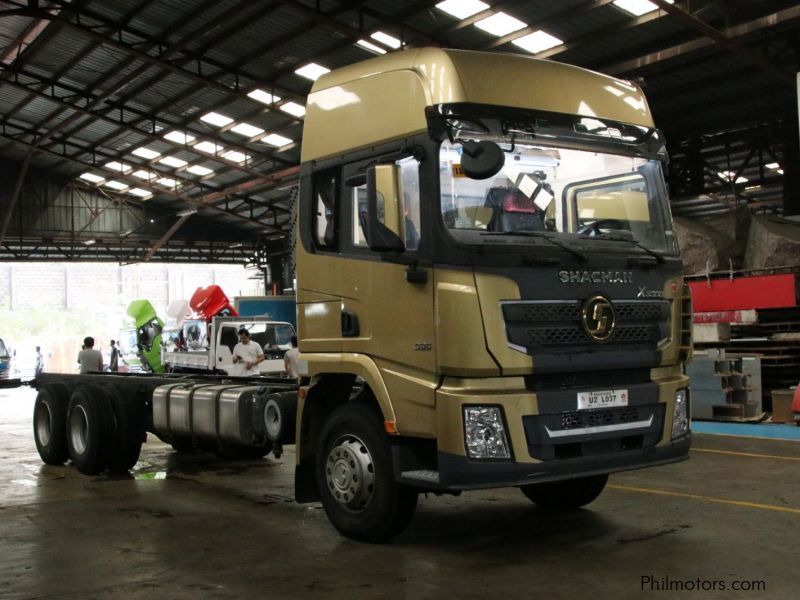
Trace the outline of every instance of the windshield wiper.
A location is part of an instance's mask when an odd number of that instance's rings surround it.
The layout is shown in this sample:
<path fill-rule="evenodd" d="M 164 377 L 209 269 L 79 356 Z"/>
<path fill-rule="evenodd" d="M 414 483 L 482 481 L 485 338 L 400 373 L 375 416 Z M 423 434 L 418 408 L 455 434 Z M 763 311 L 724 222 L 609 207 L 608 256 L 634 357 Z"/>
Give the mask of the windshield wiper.
<path fill-rule="evenodd" d="M 584 263 L 588 260 L 585 254 L 572 248 L 565 244 L 556 240 L 542 232 L 534 230 L 512 230 L 514 231 L 503 232 L 497 231 L 480 233 L 481 235 L 488 236 L 500 236 L 498 235 L 529 237 L 546 240 L 552 244 L 561 248 L 567 251 L 578 258 Z"/>
<path fill-rule="evenodd" d="M 663 255 L 649 248 L 633 238 L 631 233 L 626 230 L 625 233 L 619 232 L 613 232 L 605 233 L 590 239 L 595 239 L 611 241 L 620 241 L 627 242 L 634 246 L 643 250 L 648 254 L 656 259 L 659 264 L 665 263 L 665 259 Z"/>

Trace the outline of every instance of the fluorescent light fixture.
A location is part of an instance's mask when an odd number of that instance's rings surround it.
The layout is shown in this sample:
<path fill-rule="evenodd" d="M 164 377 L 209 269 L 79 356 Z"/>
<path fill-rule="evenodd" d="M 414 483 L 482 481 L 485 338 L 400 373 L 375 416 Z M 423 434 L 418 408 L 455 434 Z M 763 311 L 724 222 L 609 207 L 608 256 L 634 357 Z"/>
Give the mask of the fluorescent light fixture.
<path fill-rule="evenodd" d="M 145 170 L 138 170 L 134 172 L 133 171 L 132 175 L 137 178 L 145 180 L 149 180 L 152 176 L 152 172 Z"/>
<path fill-rule="evenodd" d="M 749 179 L 743 176 L 739 176 L 736 180 L 735 183 L 739 184 L 748 182 L 749 180 Z"/>
<path fill-rule="evenodd" d="M 195 208 L 190 208 L 178 212 L 177 211 L 176 216 L 182 217 L 186 217 L 197 213 L 199 209 Z"/>
<path fill-rule="evenodd" d="M 86 172 L 80 175 L 79 178 L 94 183 L 100 183 L 106 180 L 104 177 L 91 173 Z"/>
<path fill-rule="evenodd" d="M 782 175 L 783 173 L 784 175 L 784 170 L 780 168 L 776 170 L 777 173 Z"/>
<path fill-rule="evenodd" d="M 563 44 L 563 40 L 541 30 L 535 32 L 511 41 L 513 44 L 533 54 L 535 54 Z"/>
<path fill-rule="evenodd" d="M 111 188 L 117 190 L 122 190 L 126 189 L 130 186 L 126 183 L 115 180 L 111 180 L 104 183 L 103 186 Z"/>
<path fill-rule="evenodd" d="M 276 134 L 271 134 L 259 140 L 260 141 L 273 146 L 280 147 L 284 146 L 293 142 L 295 140 Z"/>
<path fill-rule="evenodd" d="M 91 246 L 95 244 L 97 240 L 93 239 L 88 239 L 82 242 L 82 243 L 87 246 Z"/>
<path fill-rule="evenodd" d="M 280 110 L 299 118 L 304 117 L 306 110 L 304 106 L 294 102 L 290 101 L 280 106 Z"/>
<path fill-rule="evenodd" d="M 174 179 L 164 177 L 157 180 L 157 183 L 163 186 L 170 187 L 176 187 L 179 183 Z"/>
<path fill-rule="evenodd" d="M 525 23 L 501 11 L 479 21 L 474 24 L 478 28 L 498 37 L 502 37 L 527 26 Z"/>
<path fill-rule="evenodd" d="M 225 158 L 233 162 L 239 163 L 243 163 L 252 158 L 251 157 L 241 152 L 235 151 L 231 150 L 233 151 L 229 151 L 222 155 L 224 159 Z"/>
<path fill-rule="evenodd" d="M 295 73 L 310 80 L 315 81 L 321 76 L 330 72 L 330 69 L 312 62 L 296 70 Z"/>
<path fill-rule="evenodd" d="M 132 154 L 139 156 L 148 160 L 151 160 L 161 155 L 161 153 L 157 151 L 144 147 L 133 149 Z"/>
<path fill-rule="evenodd" d="M 658 6 L 648 0 L 614 0 L 613 4 L 625 11 L 637 17 L 658 9 Z M 669 4 L 673 4 L 675 0 L 666 0 Z"/>
<path fill-rule="evenodd" d="M 172 131 L 163 136 L 164 138 L 175 143 L 180 144 L 188 144 L 192 142 L 197 138 L 187 133 L 179 131 Z"/>
<path fill-rule="evenodd" d="M 230 131 L 237 133 L 246 137 L 251 138 L 263 134 L 265 130 L 253 125 L 246 123 L 240 123 L 230 129 Z"/>
<path fill-rule="evenodd" d="M 133 188 L 127 191 L 129 194 L 145 199 L 151 197 L 153 194 L 149 191 L 144 189 L 138 188 Z"/>
<path fill-rule="evenodd" d="M 105 167 L 111 170 L 121 173 L 126 173 L 130 171 L 133 167 L 128 164 L 116 161 L 112 161 L 105 163 Z"/>
<path fill-rule="evenodd" d="M 224 115 L 214 112 L 209 112 L 200 117 L 201 120 L 216 126 L 223 127 L 228 125 L 233 122 L 233 119 Z"/>
<path fill-rule="evenodd" d="M 176 168 L 181 168 L 187 165 L 187 161 L 178 158 L 173 156 L 168 156 L 159 160 L 159 164 L 160 163 Z"/>
<path fill-rule="evenodd" d="M 212 169 L 197 165 L 192 165 L 186 170 L 190 173 L 201 176 L 205 176 L 210 174 L 214 172 Z"/>
<path fill-rule="evenodd" d="M 731 171 L 721 171 L 723 172 L 718 172 L 718 176 L 725 181 L 730 182 L 734 178 L 736 174 Z M 736 178 L 735 183 L 739 184 L 740 183 L 745 183 L 750 180 L 744 176 L 740 176 Z"/>
<path fill-rule="evenodd" d="M 198 150 L 205 153 L 214 155 L 220 153 L 224 150 L 224 146 L 219 145 L 212 142 L 207 141 L 203 141 L 193 146 L 192 149 Z"/>
<path fill-rule="evenodd" d="M 259 89 L 256 89 L 246 94 L 251 98 L 255 100 L 264 104 L 270 105 L 274 103 L 279 102 L 281 98 L 273 95 L 263 90 Z"/>
<path fill-rule="evenodd" d="M 375 40 L 380 42 L 389 47 L 395 49 L 399 49 L 402 45 L 400 40 L 392 36 L 381 31 L 378 31 L 371 34 L 370 37 Z"/>
<path fill-rule="evenodd" d="M 765 164 L 765 165 L 766 168 L 776 170 L 780 168 L 780 167 L 779 163 L 775 162 L 770 163 Z"/>
<path fill-rule="evenodd" d="M 356 42 L 356 44 L 367 50 L 376 54 L 381 55 L 386 54 L 386 50 L 366 40 L 361 39 Z"/>
<path fill-rule="evenodd" d="M 745 191 L 756 191 L 760 189 L 761 189 L 761 185 L 752 185 L 754 186 L 749 186 L 745 188 Z"/>
<path fill-rule="evenodd" d="M 446 0 L 435 5 L 437 8 L 459 19 L 465 19 L 489 8 L 489 5 L 479 0 Z"/>

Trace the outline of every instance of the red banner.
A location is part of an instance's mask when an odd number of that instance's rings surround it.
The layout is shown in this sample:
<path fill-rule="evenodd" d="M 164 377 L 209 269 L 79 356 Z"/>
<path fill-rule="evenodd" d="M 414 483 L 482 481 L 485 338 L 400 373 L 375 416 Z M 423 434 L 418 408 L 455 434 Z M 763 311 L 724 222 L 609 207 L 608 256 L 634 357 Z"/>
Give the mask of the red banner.
<path fill-rule="evenodd" d="M 692 292 L 693 311 L 698 312 L 731 311 L 753 309 L 797 307 L 795 273 L 745 277 L 736 277 L 732 279 L 713 279 L 709 281 L 692 281 L 688 282 Z"/>

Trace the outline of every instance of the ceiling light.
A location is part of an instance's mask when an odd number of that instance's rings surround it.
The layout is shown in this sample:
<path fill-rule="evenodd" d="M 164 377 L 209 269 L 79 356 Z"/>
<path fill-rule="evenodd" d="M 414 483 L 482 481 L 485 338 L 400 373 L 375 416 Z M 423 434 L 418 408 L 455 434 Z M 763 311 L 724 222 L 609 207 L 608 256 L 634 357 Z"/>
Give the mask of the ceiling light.
<path fill-rule="evenodd" d="M 386 50 L 364 39 L 361 39 L 356 42 L 356 44 L 376 54 L 381 55 L 386 54 Z"/>
<path fill-rule="evenodd" d="M 784 175 L 784 170 L 780 168 L 776 170 L 777 173 L 782 175 L 783 173 Z"/>
<path fill-rule="evenodd" d="M 631 14 L 637 17 L 658 9 L 658 6 L 648 0 L 614 0 L 613 4 Z M 675 0 L 666 0 L 669 4 L 673 4 Z"/>
<path fill-rule="evenodd" d="M 152 172 L 145 170 L 138 170 L 134 172 L 133 171 L 132 175 L 137 178 L 145 180 L 149 180 L 152 176 Z"/>
<path fill-rule="evenodd" d="M 143 199 L 151 197 L 153 194 L 149 191 L 144 189 L 138 188 L 133 188 L 127 191 L 130 194 L 139 197 Z"/>
<path fill-rule="evenodd" d="M 198 150 L 205 153 L 214 155 L 220 153 L 224 150 L 224 146 L 219 145 L 208 141 L 204 141 L 197 144 L 192 147 L 193 150 Z"/>
<path fill-rule="evenodd" d="M 279 102 L 281 98 L 273 95 L 263 90 L 259 89 L 255 89 L 246 95 L 251 98 L 264 104 L 270 105 L 274 103 Z"/>
<path fill-rule="evenodd" d="M 479 0 L 446 0 L 435 5 L 437 8 L 459 19 L 465 19 L 489 8 L 489 5 Z"/>
<path fill-rule="evenodd" d="M 775 162 L 771 162 L 773 163 L 769 163 L 765 164 L 765 167 L 771 169 L 775 170 L 780 168 L 780 167 L 779 163 Z"/>
<path fill-rule="evenodd" d="M 330 72 L 330 69 L 312 62 L 296 70 L 295 73 L 310 80 L 315 81 L 321 76 Z"/>
<path fill-rule="evenodd" d="M 398 39 L 381 31 L 378 31 L 370 35 L 371 38 L 382 43 L 387 46 L 394 49 L 399 49 L 402 45 L 401 41 Z"/>
<path fill-rule="evenodd" d="M 95 244 L 97 240 L 93 239 L 88 239 L 82 242 L 82 243 L 87 246 L 91 246 Z"/>
<path fill-rule="evenodd" d="M 219 127 L 224 127 L 228 125 L 233 122 L 233 119 L 224 115 L 214 112 L 209 112 L 199 118 L 203 121 Z"/>
<path fill-rule="evenodd" d="M 299 118 L 304 116 L 306 111 L 304 106 L 294 102 L 290 101 L 280 106 L 280 110 Z"/>
<path fill-rule="evenodd" d="M 126 183 L 115 180 L 111 180 L 104 183 L 103 186 L 111 188 L 117 190 L 122 190 L 126 189 L 130 186 Z"/>
<path fill-rule="evenodd" d="M 174 179 L 164 177 L 157 180 L 157 183 L 163 186 L 170 187 L 176 187 L 179 183 Z"/>
<path fill-rule="evenodd" d="M 718 176 L 723 180 L 727 182 L 731 182 L 736 175 L 733 171 L 721 171 L 723 172 L 718 172 Z M 749 181 L 747 177 L 740 176 L 736 178 L 735 183 L 745 183 Z"/>
<path fill-rule="evenodd" d="M 101 176 L 87 172 L 80 175 L 79 178 L 94 183 L 100 183 L 106 180 Z"/>
<path fill-rule="evenodd" d="M 504 36 L 508 34 L 526 27 L 525 23 L 501 11 L 496 13 L 491 16 L 479 21 L 474 24 L 478 28 L 498 37 Z"/>
<path fill-rule="evenodd" d="M 182 217 L 186 217 L 197 213 L 198 212 L 198 208 L 188 208 L 190 209 L 185 209 L 176 213 L 176 216 Z"/>
<path fill-rule="evenodd" d="M 230 130 L 246 137 L 251 138 L 263 134 L 265 130 L 253 125 L 246 123 L 240 123 L 235 126 L 230 129 Z"/>
<path fill-rule="evenodd" d="M 172 131 L 165 135 L 164 134 L 164 138 L 170 141 L 180 144 L 188 144 L 194 141 L 196 138 L 190 134 L 178 131 Z"/>
<path fill-rule="evenodd" d="M 139 156 L 148 160 L 151 160 L 161 155 L 161 153 L 157 151 L 143 147 L 133 149 L 132 154 Z"/>
<path fill-rule="evenodd" d="M 233 162 L 240 163 L 247 162 L 251 157 L 241 152 L 235 151 L 229 151 L 222 155 L 222 156 L 227 159 Z"/>
<path fill-rule="evenodd" d="M 159 163 L 165 164 L 174 168 L 181 168 L 187 165 L 187 161 L 177 158 L 173 156 L 168 156 L 159 160 Z"/>
<path fill-rule="evenodd" d="M 105 163 L 105 167 L 111 170 L 122 173 L 127 173 L 128 171 L 132 170 L 132 166 L 125 163 L 120 162 L 116 161 L 112 161 Z"/>
<path fill-rule="evenodd" d="M 511 41 L 513 44 L 533 54 L 535 54 L 563 44 L 564 41 L 544 31 L 540 30 Z"/>
<path fill-rule="evenodd" d="M 276 134 L 271 134 L 259 140 L 260 141 L 273 146 L 280 147 L 284 146 L 293 142 L 295 140 Z"/>
<path fill-rule="evenodd" d="M 193 165 L 188 167 L 187 171 L 193 174 L 201 176 L 205 176 L 210 174 L 214 172 L 212 169 L 197 165 Z"/>

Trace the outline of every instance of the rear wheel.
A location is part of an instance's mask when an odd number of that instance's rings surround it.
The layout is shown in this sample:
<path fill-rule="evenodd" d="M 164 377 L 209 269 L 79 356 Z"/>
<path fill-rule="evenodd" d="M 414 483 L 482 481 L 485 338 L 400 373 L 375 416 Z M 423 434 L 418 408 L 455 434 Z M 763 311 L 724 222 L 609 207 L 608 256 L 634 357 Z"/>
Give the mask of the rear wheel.
<path fill-rule="evenodd" d="M 138 460 L 144 438 L 144 424 L 143 411 L 136 403 L 134 399 L 124 397 L 116 386 L 110 385 L 104 389 L 112 409 L 115 423 L 113 443 L 109 458 L 109 470 L 116 473 L 126 472 L 132 468 Z"/>
<path fill-rule="evenodd" d="M 608 479 L 608 475 L 593 476 L 559 481 L 525 485 L 520 487 L 522 491 L 529 499 L 542 508 L 550 510 L 560 510 L 565 511 L 579 508 L 594 501 L 604 489 Z"/>
<path fill-rule="evenodd" d="M 81 473 L 92 475 L 102 472 L 109 464 L 114 436 L 114 427 L 112 411 L 107 398 L 101 389 L 90 385 L 82 385 L 77 388 L 71 396 L 67 413 L 67 441 L 70 458 Z"/>
<path fill-rule="evenodd" d="M 414 489 L 395 483 L 388 438 L 381 426 L 380 416 L 369 405 L 359 402 L 348 402 L 332 412 L 322 428 L 316 466 L 317 483 L 323 506 L 330 521 L 345 536 L 366 542 L 380 542 L 388 540 L 406 528 L 416 508 L 418 493 Z"/>
<path fill-rule="evenodd" d="M 35 444 L 43 462 L 50 465 L 62 465 L 69 457 L 67 441 L 66 415 L 69 402 L 69 395 L 65 387 L 58 384 L 51 384 L 42 387 L 38 392 L 35 402 L 33 424 Z"/>

